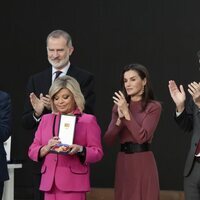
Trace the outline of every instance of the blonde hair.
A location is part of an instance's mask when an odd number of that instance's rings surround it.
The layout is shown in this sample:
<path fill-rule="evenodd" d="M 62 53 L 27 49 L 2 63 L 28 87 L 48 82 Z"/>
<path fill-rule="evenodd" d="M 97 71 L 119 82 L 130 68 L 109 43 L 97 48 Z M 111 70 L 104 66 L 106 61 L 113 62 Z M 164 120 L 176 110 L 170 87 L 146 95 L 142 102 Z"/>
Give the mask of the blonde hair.
<path fill-rule="evenodd" d="M 49 94 L 52 101 L 52 111 L 55 112 L 56 110 L 56 109 L 53 103 L 54 98 L 57 93 L 62 89 L 66 88 L 71 91 L 72 94 L 76 104 L 77 108 L 82 112 L 83 112 L 85 103 L 85 99 L 81 91 L 79 83 L 78 84 L 77 80 L 70 76 L 66 75 L 64 76 L 58 77 L 52 84 L 49 90 Z"/>

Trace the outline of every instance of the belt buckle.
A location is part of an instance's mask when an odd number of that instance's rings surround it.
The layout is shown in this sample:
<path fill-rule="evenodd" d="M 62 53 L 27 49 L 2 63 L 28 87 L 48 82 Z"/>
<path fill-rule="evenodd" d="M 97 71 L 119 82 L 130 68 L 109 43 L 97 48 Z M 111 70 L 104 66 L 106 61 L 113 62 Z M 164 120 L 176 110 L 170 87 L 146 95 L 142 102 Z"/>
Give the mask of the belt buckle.
<path fill-rule="evenodd" d="M 125 145 L 124 150 L 125 154 L 130 154 L 134 153 L 133 149 L 130 144 L 126 144 L 128 145 Z"/>
<path fill-rule="evenodd" d="M 128 148 L 126 144 L 124 147 L 124 153 L 126 153 L 127 154 L 129 149 Z"/>

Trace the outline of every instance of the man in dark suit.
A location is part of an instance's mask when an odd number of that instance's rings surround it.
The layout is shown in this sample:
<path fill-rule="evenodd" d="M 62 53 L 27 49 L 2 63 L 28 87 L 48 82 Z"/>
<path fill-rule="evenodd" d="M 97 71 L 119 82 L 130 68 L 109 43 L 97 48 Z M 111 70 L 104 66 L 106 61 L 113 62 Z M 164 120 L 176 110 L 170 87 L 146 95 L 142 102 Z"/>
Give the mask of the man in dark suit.
<path fill-rule="evenodd" d="M 11 133 L 11 100 L 8 94 L 2 91 L 0 91 L 0 170 L 0 199 L 2 199 L 4 185 L 4 181 L 8 180 L 9 178 L 7 165 L 6 154 L 4 147 L 4 142 L 10 137 Z"/>
<path fill-rule="evenodd" d="M 176 105 L 176 112 L 175 119 L 178 125 L 185 131 L 191 132 L 192 134 L 191 144 L 189 152 L 187 158 L 185 166 L 184 175 L 184 182 L 185 200 L 200 200 L 200 141 L 199 143 L 200 137 L 200 83 L 193 82 L 188 85 L 188 91 L 191 96 L 190 100 L 185 106 L 186 96 L 184 89 L 182 85 L 178 88 L 174 80 L 169 80 L 169 88 L 170 94 L 173 100 Z"/>
<path fill-rule="evenodd" d="M 48 60 L 51 65 L 49 68 L 30 77 L 27 86 L 26 98 L 24 108 L 22 119 L 23 125 L 26 129 L 36 129 L 41 118 L 43 114 L 49 113 L 51 112 L 50 105 L 50 99 L 48 93 L 50 86 L 57 76 L 68 75 L 73 77 L 79 82 L 81 89 L 86 101 L 85 109 L 84 112 L 94 114 L 95 93 L 94 95 L 94 78 L 92 74 L 84 70 L 74 66 L 70 63 L 69 59 L 74 50 L 71 37 L 68 33 L 62 30 L 55 30 L 48 35 L 47 40 L 47 48 Z M 43 194 L 39 193 L 40 173 L 40 167 L 37 163 L 37 174 L 39 174 L 36 179 L 35 200 L 39 200 L 43 199 Z"/>

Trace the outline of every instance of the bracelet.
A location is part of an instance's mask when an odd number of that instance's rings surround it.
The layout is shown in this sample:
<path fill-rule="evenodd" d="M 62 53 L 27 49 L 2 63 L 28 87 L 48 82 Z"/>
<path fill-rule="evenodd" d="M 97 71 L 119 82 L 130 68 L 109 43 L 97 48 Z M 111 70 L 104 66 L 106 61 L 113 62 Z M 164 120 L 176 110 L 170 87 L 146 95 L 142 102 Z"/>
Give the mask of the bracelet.
<path fill-rule="evenodd" d="M 80 148 L 78 152 L 78 153 L 82 153 L 83 151 L 83 146 L 80 146 Z"/>
<path fill-rule="evenodd" d="M 48 153 L 50 150 L 50 148 L 47 148 L 47 146 L 44 146 L 44 148 Z"/>

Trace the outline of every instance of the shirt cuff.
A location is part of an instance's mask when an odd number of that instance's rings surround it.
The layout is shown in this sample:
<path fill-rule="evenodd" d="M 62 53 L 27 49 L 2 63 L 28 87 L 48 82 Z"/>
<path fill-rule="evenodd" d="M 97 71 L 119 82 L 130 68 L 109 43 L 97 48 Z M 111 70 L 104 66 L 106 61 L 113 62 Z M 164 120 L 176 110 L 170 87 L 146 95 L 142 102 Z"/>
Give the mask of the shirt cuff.
<path fill-rule="evenodd" d="M 34 112 L 33 111 L 33 117 L 36 122 L 38 122 L 42 119 L 41 118 L 40 116 L 39 118 L 35 116 Z"/>
<path fill-rule="evenodd" d="M 176 117 L 180 116 L 182 112 L 180 112 L 176 111 Z"/>

